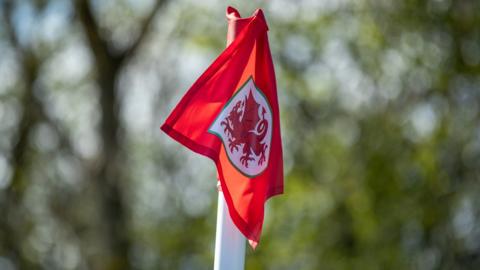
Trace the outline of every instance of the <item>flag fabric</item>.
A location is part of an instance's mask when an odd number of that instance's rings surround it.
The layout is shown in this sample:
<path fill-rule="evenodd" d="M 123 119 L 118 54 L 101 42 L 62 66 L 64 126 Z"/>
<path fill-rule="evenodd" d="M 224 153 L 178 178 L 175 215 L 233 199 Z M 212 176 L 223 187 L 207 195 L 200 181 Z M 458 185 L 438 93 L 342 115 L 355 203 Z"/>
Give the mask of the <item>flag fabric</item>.
<path fill-rule="evenodd" d="M 276 80 L 267 35 L 268 28 L 262 9 L 257 9 L 251 17 L 241 18 L 239 12 L 230 7 L 226 10 L 229 23 L 229 38 L 231 42 L 227 47 L 196 81 L 186 93 L 160 128 L 174 139 L 195 152 L 208 157 L 215 162 L 221 189 L 224 195 L 232 221 L 247 239 L 253 248 L 258 244 L 264 220 L 264 205 L 267 199 L 275 195 L 283 193 L 283 163 Z"/>

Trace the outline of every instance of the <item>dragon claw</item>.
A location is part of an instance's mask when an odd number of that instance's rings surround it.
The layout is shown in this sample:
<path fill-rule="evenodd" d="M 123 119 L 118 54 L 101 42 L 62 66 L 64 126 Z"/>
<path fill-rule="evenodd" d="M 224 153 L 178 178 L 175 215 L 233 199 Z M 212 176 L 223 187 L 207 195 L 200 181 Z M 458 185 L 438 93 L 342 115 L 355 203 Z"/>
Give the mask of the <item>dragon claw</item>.
<path fill-rule="evenodd" d="M 260 165 L 261 165 L 266 161 L 265 152 L 266 148 L 267 150 L 267 145 L 264 145 L 263 150 L 261 153 L 258 163 Z"/>
<path fill-rule="evenodd" d="M 233 152 L 233 150 L 237 151 L 238 149 L 238 145 L 234 140 L 230 139 L 229 138 L 229 142 L 228 144 L 231 152 Z"/>
<path fill-rule="evenodd" d="M 265 160 L 265 156 L 263 155 L 262 155 L 259 160 L 258 163 L 260 165 L 262 165 Z"/>
<path fill-rule="evenodd" d="M 249 161 L 253 161 L 255 159 L 251 157 L 250 157 L 246 155 L 244 157 L 243 155 L 240 159 L 241 163 L 247 168 L 248 168 L 248 163 Z"/>
<path fill-rule="evenodd" d="M 231 126 L 228 121 L 229 120 L 225 120 L 220 123 L 220 126 L 224 127 L 223 129 L 224 133 L 228 136 L 230 135 L 231 137 L 233 130 Z"/>

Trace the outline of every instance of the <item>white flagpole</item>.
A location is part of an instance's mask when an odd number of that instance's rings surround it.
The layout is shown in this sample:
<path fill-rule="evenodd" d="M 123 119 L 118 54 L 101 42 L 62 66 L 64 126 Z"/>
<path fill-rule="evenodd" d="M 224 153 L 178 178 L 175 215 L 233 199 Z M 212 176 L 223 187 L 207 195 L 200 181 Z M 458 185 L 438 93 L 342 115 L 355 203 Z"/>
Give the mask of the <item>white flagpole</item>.
<path fill-rule="evenodd" d="M 228 207 L 225 201 L 223 193 L 218 182 L 218 204 L 217 215 L 216 234 L 215 249 L 214 270 L 244 270 L 245 252 L 245 246 L 246 240 L 245 238 L 234 224 L 228 211 Z M 237 10 L 231 7 L 228 7 L 226 12 L 228 24 L 227 39 L 227 46 L 232 42 L 240 30 L 246 23 L 241 17 Z"/>
<path fill-rule="evenodd" d="M 223 196 L 223 192 L 219 191 L 218 194 L 217 226 L 215 248 L 214 270 L 244 270 L 245 248 L 246 239 L 237 228 L 232 221 L 228 211 L 228 207 Z"/>

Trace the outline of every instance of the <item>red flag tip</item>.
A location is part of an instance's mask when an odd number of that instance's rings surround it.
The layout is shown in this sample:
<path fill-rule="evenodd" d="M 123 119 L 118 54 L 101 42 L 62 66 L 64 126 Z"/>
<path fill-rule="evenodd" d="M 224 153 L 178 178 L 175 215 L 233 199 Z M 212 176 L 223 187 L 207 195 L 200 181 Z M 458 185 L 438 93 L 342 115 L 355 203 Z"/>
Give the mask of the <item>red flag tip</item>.
<path fill-rule="evenodd" d="M 250 19 L 257 16 L 263 17 L 263 20 L 265 20 L 264 18 L 264 14 L 262 9 L 256 9 L 253 13 L 251 17 L 248 17 L 242 18 L 238 10 L 231 6 L 228 6 L 226 12 L 226 16 L 228 20 L 229 20 Z"/>
<path fill-rule="evenodd" d="M 241 18 L 241 16 L 237 9 L 234 8 L 230 6 L 228 6 L 226 12 L 226 17 L 229 19 L 237 19 Z"/>

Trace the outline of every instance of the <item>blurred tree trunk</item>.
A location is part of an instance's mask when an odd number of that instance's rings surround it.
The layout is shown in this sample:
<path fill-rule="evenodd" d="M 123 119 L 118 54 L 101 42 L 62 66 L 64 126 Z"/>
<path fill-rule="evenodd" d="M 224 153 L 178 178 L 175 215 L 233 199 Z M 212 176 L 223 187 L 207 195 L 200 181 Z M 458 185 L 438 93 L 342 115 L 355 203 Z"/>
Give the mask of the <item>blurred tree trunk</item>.
<path fill-rule="evenodd" d="M 86 1 L 80 1 L 77 6 L 80 19 L 82 21 L 90 47 L 95 58 L 95 64 L 98 76 L 97 80 L 100 92 L 101 131 L 101 135 L 103 155 L 99 158 L 98 170 L 94 175 L 95 185 L 101 197 L 102 209 L 102 215 L 105 219 L 106 232 L 108 233 L 107 239 L 110 252 L 110 257 L 105 259 L 106 269 L 129 269 L 128 258 L 128 253 L 130 246 L 130 242 L 128 238 L 126 217 L 127 215 L 124 203 L 121 185 L 125 183 L 125 174 L 122 170 L 121 164 L 122 160 L 120 146 L 120 123 L 118 117 L 118 98 L 115 89 L 115 84 L 120 66 L 119 67 L 118 59 L 109 53 L 107 45 L 100 37 L 90 7 Z"/>
<path fill-rule="evenodd" d="M 94 174 L 94 181 L 101 197 L 102 209 L 102 214 L 105 218 L 108 245 L 111 253 L 109 258 L 104 261 L 106 269 L 130 269 L 129 256 L 131 245 L 131 239 L 129 239 L 128 210 L 125 204 L 125 196 L 124 191 L 128 189 L 128 176 L 125 170 L 125 154 L 122 148 L 123 130 L 119 117 L 120 107 L 120 100 L 116 85 L 122 68 L 129 60 L 140 46 L 149 31 L 156 12 L 165 1 L 157 1 L 152 11 L 144 22 L 139 35 L 131 47 L 121 53 L 114 53 L 109 47 L 108 41 L 101 34 L 92 9 L 88 0 L 77 0 L 76 4 L 77 14 L 82 25 L 90 48 L 94 57 L 94 62 L 97 69 L 97 81 L 99 89 L 101 120 L 100 129 L 103 152 L 97 165 L 98 170 Z"/>
<path fill-rule="evenodd" d="M 22 47 L 19 42 L 12 23 L 12 1 L 5 1 L 2 7 L 8 39 L 11 44 L 16 50 L 20 64 L 20 70 L 24 78 L 25 84 L 23 91 L 19 98 L 22 110 L 21 116 L 16 133 L 16 140 L 13 144 L 11 155 L 12 176 L 9 184 L 0 198 L 0 209 L 2 209 L 2 218 L 0 220 L 0 248 L 13 259 L 18 265 L 20 269 L 37 269 L 39 266 L 35 264 L 25 256 L 22 250 L 22 236 L 28 233 L 30 223 L 26 212 L 23 208 L 23 198 L 27 183 L 28 159 L 30 149 L 29 144 L 29 140 L 34 126 L 39 120 L 40 114 L 38 101 L 34 94 L 34 87 L 39 65 L 39 61 L 30 49 Z"/>

